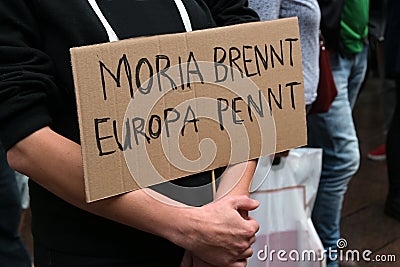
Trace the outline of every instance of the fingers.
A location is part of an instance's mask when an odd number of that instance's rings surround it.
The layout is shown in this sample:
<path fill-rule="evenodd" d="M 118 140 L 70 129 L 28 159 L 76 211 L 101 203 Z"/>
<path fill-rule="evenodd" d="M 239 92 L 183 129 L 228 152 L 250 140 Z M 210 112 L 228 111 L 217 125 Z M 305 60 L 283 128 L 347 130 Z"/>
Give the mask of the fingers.
<path fill-rule="evenodd" d="M 229 197 L 229 199 L 236 210 L 241 210 L 248 211 L 256 209 L 259 205 L 259 202 L 256 200 L 252 199 L 247 196 L 241 195 L 237 195 L 239 196 L 233 196 Z"/>
<path fill-rule="evenodd" d="M 246 267 L 247 265 L 247 259 L 252 256 L 253 252 L 253 248 L 251 247 L 250 247 L 246 249 L 241 256 L 243 257 L 232 264 L 228 266 L 230 267 Z"/>
<path fill-rule="evenodd" d="M 256 239 L 256 236 L 252 236 L 249 241 L 251 245 L 255 243 Z"/>
<path fill-rule="evenodd" d="M 257 231 L 258 233 L 259 227 L 260 227 L 258 222 L 253 218 L 249 216 L 248 218 L 247 216 L 247 221 L 251 223 L 254 228 L 254 235 Z"/>
<path fill-rule="evenodd" d="M 181 262 L 180 267 L 193 267 L 193 259 L 192 254 L 188 251 L 186 250 L 184 254 L 183 258 Z"/>
<path fill-rule="evenodd" d="M 214 219 L 205 223 L 202 222 L 202 218 L 207 218 L 210 216 L 200 216 L 200 228 L 197 227 L 195 232 L 193 232 L 195 242 L 191 242 L 187 248 L 191 251 L 193 256 L 192 261 L 192 267 L 200 266 L 201 262 L 194 259 L 197 257 L 204 261 L 218 266 L 230 266 L 237 267 L 246 266 L 246 259 L 252 255 L 253 251 L 251 246 L 255 241 L 255 233 L 259 230 L 259 225 L 255 219 L 248 215 L 248 212 L 258 207 L 259 202 L 243 195 L 236 195 L 227 197 L 199 208 L 200 214 L 212 215 Z M 205 233 L 203 236 L 197 233 Z"/>
<path fill-rule="evenodd" d="M 251 247 L 248 248 L 244 251 L 242 255 L 244 260 L 245 259 L 246 259 L 252 256 L 253 252 L 253 248 Z"/>

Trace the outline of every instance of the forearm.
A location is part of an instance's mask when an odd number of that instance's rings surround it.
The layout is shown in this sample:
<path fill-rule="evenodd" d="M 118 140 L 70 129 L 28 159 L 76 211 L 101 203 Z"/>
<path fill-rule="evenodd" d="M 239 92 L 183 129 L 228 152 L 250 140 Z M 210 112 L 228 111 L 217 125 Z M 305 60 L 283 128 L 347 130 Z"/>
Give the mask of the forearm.
<path fill-rule="evenodd" d="M 79 145 L 57 134 L 48 128 L 43 128 L 24 139 L 8 151 L 8 157 L 10 165 L 15 169 L 27 175 L 36 182 L 63 199 L 72 204 L 80 208 L 90 212 L 113 220 L 147 232 L 161 236 L 175 242 L 180 243 L 178 235 L 179 227 L 179 222 L 184 222 L 190 208 L 179 208 L 174 206 L 168 205 L 156 200 L 142 190 L 139 190 L 118 196 L 90 203 L 86 203 L 85 198 L 83 172 L 81 152 Z M 178 222 L 175 219 L 176 215 L 183 219 Z"/>
<path fill-rule="evenodd" d="M 249 190 L 257 164 L 257 160 L 251 160 L 246 162 L 235 164 L 228 167 L 222 176 L 217 192 L 216 197 L 217 199 L 222 197 L 227 194 L 232 195 L 244 195 L 249 196 Z"/>
<path fill-rule="evenodd" d="M 259 203 L 244 196 L 233 196 L 227 197 L 202 207 L 180 207 L 173 205 L 169 205 L 150 196 L 142 189 L 91 203 L 86 203 L 85 199 L 82 160 L 80 146 L 61 136 L 46 127 L 32 134 L 18 143 L 8 151 L 8 159 L 11 166 L 15 169 L 25 174 L 38 183 L 63 199 L 78 207 L 87 211 L 132 227 L 144 231 L 163 237 L 188 250 L 206 261 L 218 266 L 231 266 L 239 260 L 249 257 L 252 252 L 250 245 L 254 242 L 258 224 L 253 219 L 240 216 L 239 211 L 248 211 L 256 208 Z"/>

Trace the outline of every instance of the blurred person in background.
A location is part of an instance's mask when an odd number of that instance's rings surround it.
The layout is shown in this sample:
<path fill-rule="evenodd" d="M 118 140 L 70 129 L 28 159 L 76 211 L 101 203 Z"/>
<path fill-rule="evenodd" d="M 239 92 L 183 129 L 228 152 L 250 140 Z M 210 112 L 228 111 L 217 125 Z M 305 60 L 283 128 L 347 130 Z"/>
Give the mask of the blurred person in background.
<path fill-rule="evenodd" d="M 383 112 L 384 124 L 384 140 L 386 140 L 387 135 L 394 112 L 396 101 L 396 83 L 394 79 L 386 77 L 385 72 L 384 47 L 384 36 L 386 24 L 387 10 L 387 0 L 371 0 L 370 10 L 369 29 L 370 57 L 370 63 L 373 63 L 369 69 L 376 69 L 380 81 L 381 93 L 381 100 Z M 384 142 L 367 153 L 367 158 L 376 161 L 382 161 L 386 160 L 386 142 Z"/>
<path fill-rule="evenodd" d="M 319 77 L 319 32 L 320 18 L 321 16 L 317 0 L 249 0 L 249 6 L 255 10 L 259 15 L 261 20 L 271 20 L 297 16 L 299 21 L 300 39 L 302 55 L 302 63 L 304 79 L 305 101 L 307 106 L 311 106 L 317 95 L 317 89 Z"/>
<path fill-rule="evenodd" d="M 328 112 L 309 115 L 307 120 L 308 128 L 308 142 L 311 147 L 321 147 L 323 151 L 323 158 L 322 171 L 317 196 L 312 214 L 312 220 L 326 250 L 337 250 L 337 242 L 340 237 L 340 222 L 342 205 L 347 186 L 351 178 L 358 170 L 360 159 L 358 140 L 352 116 L 352 111 L 360 88 L 364 79 L 367 67 L 368 53 L 367 39 L 368 35 L 369 0 L 318 0 L 321 11 L 321 31 L 327 48 L 330 54 L 330 60 L 333 76 L 338 93 Z M 328 267 L 338 267 L 338 260 L 328 258 Z"/>

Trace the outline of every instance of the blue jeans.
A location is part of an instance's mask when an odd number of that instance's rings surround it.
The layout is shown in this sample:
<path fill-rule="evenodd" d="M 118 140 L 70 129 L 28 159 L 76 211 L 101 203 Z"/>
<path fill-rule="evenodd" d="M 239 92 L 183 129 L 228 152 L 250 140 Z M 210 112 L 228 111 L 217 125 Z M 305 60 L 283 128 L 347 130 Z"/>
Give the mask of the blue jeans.
<path fill-rule="evenodd" d="M 335 83 L 338 91 L 338 95 L 333 102 L 330 110 L 326 113 L 315 114 L 307 116 L 309 146 L 323 148 L 323 158 L 322 171 L 316 200 L 312 215 L 313 222 L 324 246 L 328 251 L 329 247 L 335 251 L 337 242 L 340 237 L 340 222 L 342 203 L 349 182 L 351 178 L 358 170 L 360 159 L 358 140 L 352 117 L 352 109 L 356 101 L 359 90 L 364 79 L 367 66 L 367 54 L 368 48 L 366 44 L 364 50 L 350 58 L 345 58 L 337 54 L 331 55 L 330 60 Z M 330 262 L 328 258 L 328 266 L 338 266 L 338 262 L 334 261 Z"/>

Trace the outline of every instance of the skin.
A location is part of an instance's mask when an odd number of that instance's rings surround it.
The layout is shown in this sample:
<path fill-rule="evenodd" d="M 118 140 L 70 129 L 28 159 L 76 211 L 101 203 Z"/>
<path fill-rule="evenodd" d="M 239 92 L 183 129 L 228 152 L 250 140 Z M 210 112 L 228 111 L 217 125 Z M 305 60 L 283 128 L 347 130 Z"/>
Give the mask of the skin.
<path fill-rule="evenodd" d="M 248 211 L 253 210 L 260 204 L 248 197 L 248 188 L 255 169 L 255 161 L 248 164 L 238 164 L 229 169 L 227 173 L 232 176 L 239 170 L 245 170 L 240 181 L 230 193 L 209 204 L 199 207 L 180 207 L 166 204 L 155 199 L 145 192 L 146 189 L 138 190 L 117 196 L 86 204 L 85 198 L 81 146 L 52 131 L 48 126 L 33 133 L 13 146 L 7 153 L 9 163 L 12 168 L 28 176 L 33 180 L 66 201 L 84 210 L 129 226 L 144 231 L 163 237 L 184 248 L 188 251 L 183 262 L 188 258 L 195 259 L 195 266 L 230 266 L 235 267 L 246 266 L 246 259 L 252 254 L 251 245 L 255 240 L 255 234 L 259 227 L 257 222 L 246 215 Z M 203 263 L 207 265 L 199 265 Z"/>
<path fill-rule="evenodd" d="M 249 190 L 254 173 L 257 163 L 255 160 L 247 162 L 230 166 L 224 173 L 220 182 L 218 189 L 216 193 L 216 197 L 217 201 L 227 197 L 242 196 L 249 196 Z M 199 257 L 189 251 L 186 251 L 180 267 L 206 267 L 219 266 L 205 261 Z M 243 254 L 243 258 L 237 260 L 232 266 L 247 266 L 247 258 L 253 254 L 253 249 L 249 246 Z M 248 210 L 238 210 L 239 214 L 246 220 L 252 220 L 252 218 L 248 216 Z M 252 242 L 256 241 L 254 239 Z M 240 179 L 237 177 L 240 176 Z"/>

